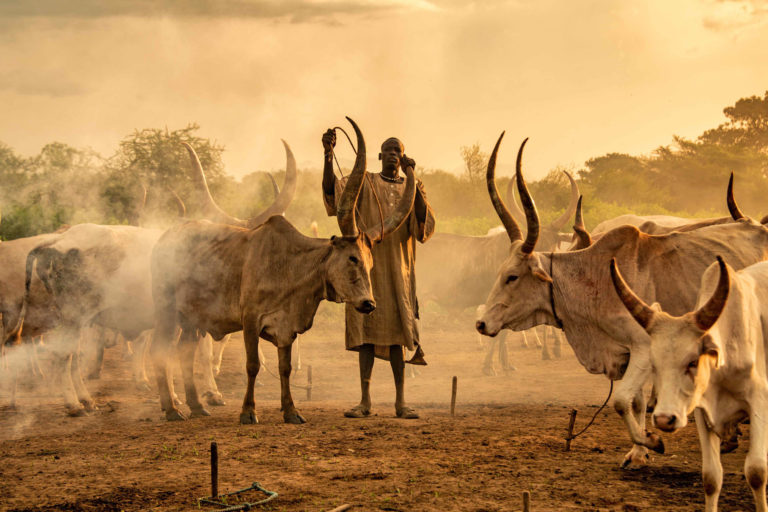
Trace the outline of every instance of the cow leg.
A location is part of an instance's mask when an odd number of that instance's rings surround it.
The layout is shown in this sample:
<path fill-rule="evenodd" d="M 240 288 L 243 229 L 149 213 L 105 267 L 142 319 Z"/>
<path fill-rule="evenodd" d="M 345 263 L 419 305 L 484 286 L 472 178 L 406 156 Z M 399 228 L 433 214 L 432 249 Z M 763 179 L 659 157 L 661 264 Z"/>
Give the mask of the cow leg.
<path fill-rule="evenodd" d="M 301 337 L 297 335 L 297 336 L 294 343 L 296 346 L 296 372 L 301 371 L 302 367 L 301 356 L 301 351 L 300 349 L 301 345 L 300 341 Z"/>
<path fill-rule="evenodd" d="M 224 351 L 226 346 L 229 342 L 232 334 L 228 334 L 217 344 L 219 345 L 214 344 L 215 350 L 213 361 L 213 373 L 214 377 L 219 376 L 221 369 L 222 360 Z"/>
<path fill-rule="evenodd" d="M 251 327 L 246 325 L 244 329 L 244 337 L 246 352 L 246 370 L 248 381 L 240 417 L 240 424 L 256 424 L 258 421 L 255 411 L 254 388 L 263 356 L 259 347 L 259 339 L 260 327 Z"/>
<path fill-rule="evenodd" d="M 493 366 L 493 356 L 496 348 L 497 338 L 489 338 L 490 340 L 485 358 L 484 359 L 483 368 L 482 370 L 484 375 L 491 376 L 496 376 L 496 372 Z"/>
<path fill-rule="evenodd" d="M 170 365 L 171 344 L 175 335 L 175 310 L 161 312 L 158 307 L 157 323 L 150 349 L 150 353 L 154 368 L 160 398 L 161 408 L 164 412 L 168 421 L 175 421 L 187 419 L 176 407 L 172 399 L 172 377 Z"/>
<path fill-rule="evenodd" d="M 552 335 L 553 341 L 553 354 L 556 359 L 561 359 L 562 355 L 561 344 L 562 346 L 562 331 L 558 330 L 551 326 L 547 326 Z"/>
<path fill-rule="evenodd" d="M 78 356 L 77 358 L 79 342 L 79 332 L 72 332 L 69 337 L 69 338 L 74 340 L 75 346 L 71 363 L 70 368 L 71 379 L 79 401 L 87 412 L 95 411 L 95 402 L 84 383 L 82 378 L 81 363 L 80 359 Z"/>
<path fill-rule="evenodd" d="M 210 416 L 210 414 L 203 406 L 200 401 L 194 378 L 194 369 L 195 355 L 199 342 L 197 330 L 193 327 L 187 325 L 182 327 L 181 333 L 178 345 L 178 351 L 186 397 L 186 402 L 191 410 L 191 417 Z"/>
<path fill-rule="evenodd" d="M 522 339 L 521 344 L 523 348 L 530 348 L 530 346 L 527 338 L 526 331 L 521 331 Z"/>
<path fill-rule="evenodd" d="M 705 495 L 705 512 L 717 512 L 717 508 L 719 496 L 722 485 L 723 470 L 720 460 L 720 442 L 719 438 L 708 426 L 702 411 L 697 408 L 694 412 L 695 421 L 698 433 L 702 456 L 702 476 Z M 765 459 L 765 452 L 761 456 Z"/>
<path fill-rule="evenodd" d="M 551 360 L 552 358 L 548 348 L 548 333 L 547 326 L 542 326 L 541 331 L 542 338 L 541 342 L 542 354 L 542 360 Z M 535 327 L 534 329 L 538 331 Z"/>
<path fill-rule="evenodd" d="M 285 347 L 278 347 L 279 367 L 279 371 L 281 383 L 281 408 L 283 412 L 284 422 L 294 424 L 301 424 L 307 421 L 296 409 L 291 395 L 290 384 L 290 376 L 292 368 L 291 363 L 292 344 Z"/>
<path fill-rule="evenodd" d="M 38 336 L 30 340 L 30 344 L 32 355 L 31 357 L 33 365 L 33 372 L 37 378 L 38 377 L 45 378 L 45 374 L 42 369 L 40 362 L 38 349 L 42 344 L 42 336 Z"/>
<path fill-rule="evenodd" d="M 502 370 L 505 372 L 516 371 L 515 367 L 509 363 L 508 349 L 507 344 L 507 339 L 506 330 L 498 335 L 499 353 L 499 358 Z"/>
<path fill-rule="evenodd" d="M 213 340 L 210 335 L 206 334 L 200 338 L 199 346 L 201 358 L 201 362 L 205 385 L 206 390 L 203 394 L 208 405 L 217 406 L 221 406 L 225 405 L 222 394 L 219 392 L 214 375 L 213 364 L 214 353 L 213 355 Z"/>
<path fill-rule="evenodd" d="M 758 392 L 761 396 L 753 402 L 750 413 L 750 445 L 745 459 L 744 472 L 746 479 L 752 490 L 755 502 L 756 512 L 766 512 L 768 508 L 766 501 L 766 481 L 768 477 L 768 466 L 766 462 L 766 455 L 768 451 L 768 426 L 762 417 L 763 413 L 768 407 L 768 389 L 762 389 Z"/>
<path fill-rule="evenodd" d="M 88 380 L 96 380 L 100 379 L 103 366 L 103 361 L 106 344 L 104 339 L 105 331 L 103 327 L 98 330 L 98 335 L 91 340 L 95 342 L 95 357 L 87 377 Z M 92 333 L 94 329 L 87 331 Z"/>
<path fill-rule="evenodd" d="M 536 348 L 542 348 L 542 342 L 539 335 L 537 328 L 533 327 L 535 328 L 530 329 L 529 331 L 533 333 Z"/>
<path fill-rule="evenodd" d="M 647 447 L 659 453 L 664 453 L 664 446 L 660 436 L 645 431 L 645 397 L 643 389 L 645 384 L 650 376 L 651 370 L 650 360 L 647 347 L 639 347 L 633 346 L 628 367 L 622 379 L 618 384 L 614 401 L 614 407 L 616 411 L 622 418 L 635 446 L 624 456 L 622 467 L 626 467 L 633 463 L 643 464 L 647 458 Z"/>
<path fill-rule="evenodd" d="M 152 335 L 150 331 L 145 331 L 138 336 L 132 343 L 133 344 L 131 359 L 132 373 L 135 386 L 141 391 L 150 391 L 151 389 L 146 372 L 146 367 L 145 363 L 148 345 L 151 343 Z M 126 340 L 126 344 L 131 343 Z"/>

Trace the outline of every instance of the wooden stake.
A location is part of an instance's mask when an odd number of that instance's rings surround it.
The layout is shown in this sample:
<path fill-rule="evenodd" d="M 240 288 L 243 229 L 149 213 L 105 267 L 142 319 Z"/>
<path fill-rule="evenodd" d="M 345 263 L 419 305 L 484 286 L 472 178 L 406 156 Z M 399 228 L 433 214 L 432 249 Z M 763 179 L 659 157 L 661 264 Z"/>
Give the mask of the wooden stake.
<path fill-rule="evenodd" d="M 215 441 L 211 443 L 210 451 L 211 449 L 211 495 L 214 500 L 218 497 L 218 455 L 217 444 Z"/>
<path fill-rule="evenodd" d="M 457 393 L 457 376 L 453 376 L 452 380 L 452 384 L 451 407 L 451 417 L 455 416 L 455 409 Z"/>
<path fill-rule="evenodd" d="M 566 438 L 565 451 L 570 451 L 571 443 L 572 438 L 573 440 L 573 432 L 577 411 L 576 409 L 571 409 L 570 416 L 567 436 Z"/>
<path fill-rule="evenodd" d="M 530 512 L 530 492 L 528 491 L 523 491 L 523 512 Z"/>
<path fill-rule="evenodd" d="M 312 397 L 312 366 L 308 364 L 307 369 L 307 378 L 306 399 L 307 401 L 311 401 Z"/>

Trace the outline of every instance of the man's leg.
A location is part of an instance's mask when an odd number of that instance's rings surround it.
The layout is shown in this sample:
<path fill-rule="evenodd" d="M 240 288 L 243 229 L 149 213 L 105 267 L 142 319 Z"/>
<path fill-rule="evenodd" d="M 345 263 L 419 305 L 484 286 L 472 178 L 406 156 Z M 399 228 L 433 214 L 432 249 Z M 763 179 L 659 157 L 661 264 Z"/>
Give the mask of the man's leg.
<path fill-rule="evenodd" d="M 405 372 L 404 351 L 402 346 L 396 345 L 390 346 L 390 362 L 395 382 L 396 390 L 396 398 L 395 405 L 397 417 L 409 419 L 414 419 L 419 418 L 418 413 L 413 409 L 407 406 L 405 402 L 404 391 L 404 376 Z"/>
<path fill-rule="evenodd" d="M 359 365 L 361 385 L 361 402 L 356 406 L 344 413 L 344 417 L 356 418 L 360 418 L 368 416 L 371 408 L 370 385 L 375 356 L 375 347 L 371 344 L 365 344 L 360 347 L 358 354 L 359 356 Z"/>

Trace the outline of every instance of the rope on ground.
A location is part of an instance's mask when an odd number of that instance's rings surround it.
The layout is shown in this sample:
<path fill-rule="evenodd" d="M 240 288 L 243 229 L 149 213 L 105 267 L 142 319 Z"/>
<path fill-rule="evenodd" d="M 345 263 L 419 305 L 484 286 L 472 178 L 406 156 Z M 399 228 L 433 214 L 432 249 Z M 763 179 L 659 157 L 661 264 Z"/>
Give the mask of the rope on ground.
<path fill-rule="evenodd" d="M 591 420 L 588 423 L 582 430 L 577 433 L 567 437 L 567 440 L 572 440 L 581 435 L 589 429 L 596 419 L 599 414 L 605 407 L 608 403 L 612 394 L 613 386 L 613 382 L 611 379 L 610 383 L 610 387 L 608 396 L 605 401 L 602 405 L 593 416 Z"/>
<path fill-rule="evenodd" d="M 267 366 L 265 358 L 263 354 L 260 347 L 259 349 L 260 363 L 261 367 L 265 369 L 270 375 L 279 380 L 280 380 L 280 376 L 271 371 L 271 369 Z M 309 386 L 305 386 L 292 383 L 291 382 L 290 387 L 300 389 L 306 390 L 310 388 Z"/>

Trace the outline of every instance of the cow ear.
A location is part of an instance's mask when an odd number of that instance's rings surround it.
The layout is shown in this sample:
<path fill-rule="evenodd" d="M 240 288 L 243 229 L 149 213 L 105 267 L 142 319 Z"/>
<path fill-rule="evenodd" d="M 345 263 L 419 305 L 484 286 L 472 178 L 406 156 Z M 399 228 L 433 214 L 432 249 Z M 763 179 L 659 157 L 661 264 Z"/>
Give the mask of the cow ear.
<path fill-rule="evenodd" d="M 538 279 L 544 282 L 552 283 L 553 281 L 549 273 L 544 270 L 540 263 L 539 259 L 532 254 L 530 260 L 531 266 L 531 271 L 534 276 Z"/>
<path fill-rule="evenodd" d="M 722 362 L 720 358 L 720 351 L 718 346 L 712 337 L 708 332 L 701 338 L 700 355 L 707 355 L 713 358 L 715 363 L 715 368 L 719 368 Z"/>

